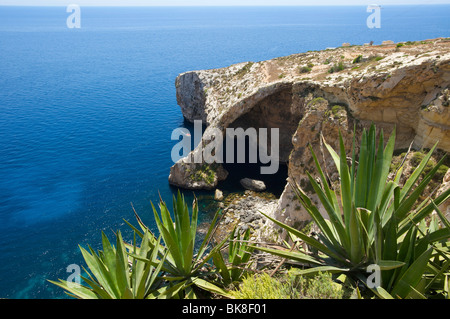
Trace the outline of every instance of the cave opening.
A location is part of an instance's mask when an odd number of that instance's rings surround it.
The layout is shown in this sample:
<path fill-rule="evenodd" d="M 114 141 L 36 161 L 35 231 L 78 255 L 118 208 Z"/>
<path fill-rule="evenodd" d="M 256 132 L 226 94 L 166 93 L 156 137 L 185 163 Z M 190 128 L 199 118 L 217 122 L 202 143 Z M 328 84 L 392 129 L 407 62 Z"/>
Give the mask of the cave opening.
<path fill-rule="evenodd" d="M 278 163 L 278 170 L 273 174 L 261 174 L 261 167 L 268 167 L 271 163 L 264 163 L 260 161 L 260 156 L 256 156 L 257 160 L 255 163 L 250 161 L 250 152 L 258 152 L 252 148 L 251 149 L 250 138 L 246 137 L 245 140 L 245 162 L 239 164 L 237 154 L 238 146 L 238 139 L 234 138 L 234 160 L 231 162 L 224 161 L 223 166 L 229 173 L 229 174 L 226 180 L 221 182 L 220 186 L 222 190 L 233 192 L 237 190 L 245 190 L 240 183 L 241 178 L 249 178 L 263 181 L 267 187 L 266 191 L 273 194 L 277 197 L 280 197 L 286 183 L 286 179 L 288 176 L 288 169 L 286 163 L 282 162 Z M 224 147 L 224 158 L 226 158 L 226 147 Z M 228 139 L 225 143 L 230 142 Z"/>
<path fill-rule="evenodd" d="M 224 142 L 224 159 L 228 158 L 226 152 L 228 143 L 233 143 L 233 154 L 234 160 L 231 161 L 225 160 L 223 166 L 229 173 L 227 179 L 220 184 L 221 189 L 228 191 L 245 190 L 240 183 L 241 178 L 249 178 L 263 181 L 267 187 L 266 191 L 272 193 L 279 199 L 285 187 L 288 174 L 288 162 L 290 154 L 293 148 L 292 141 L 292 137 L 298 126 L 301 116 L 297 110 L 293 105 L 293 100 L 292 87 L 285 87 L 267 96 L 257 103 L 245 113 L 233 121 L 228 127 L 235 129 L 242 128 L 246 133 L 249 128 L 253 128 L 259 133 L 261 129 L 267 129 L 267 143 L 262 144 L 267 147 L 267 154 L 272 161 L 271 146 L 278 145 L 278 170 L 272 174 L 261 174 L 261 167 L 269 167 L 271 163 L 261 161 L 261 153 L 258 146 L 260 139 L 260 134 L 257 141 L 245 134 L 245 148 L 244 163 L 238 163 L 238 145 L 240 141 L 235 137 L 232 139 L 226 138 Z M 272 129 L 278 129 L 278 140 L 272 136 Z M 251 158 L 255 159 L 256 152 L 256 162 L 252 162 Z"/>

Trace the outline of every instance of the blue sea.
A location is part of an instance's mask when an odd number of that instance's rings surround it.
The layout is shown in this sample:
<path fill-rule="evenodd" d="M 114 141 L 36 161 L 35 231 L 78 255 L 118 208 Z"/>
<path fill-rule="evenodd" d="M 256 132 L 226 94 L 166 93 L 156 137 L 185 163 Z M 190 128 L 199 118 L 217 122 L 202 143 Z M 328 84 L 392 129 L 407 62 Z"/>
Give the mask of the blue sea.
<path fill-rule="evenodd" d="M 102 230 L 111 238 L 118 229 L 130 236 L 129 228 L 124 221 L 135 222 L 131 202 L 148 226 L 155 230 L 150 208 L 150 201 L 157 203 L 160 196 L 169 203 L 177 189 L 169 186 L 167 179 L 172 162 L 170 152 L 176 141 L 171 140 L 171 130 L 187 126 L 177 104 L 174 81 L 178 74 L 190 70 L 218 68 L 245 61 L 259 61 L 291 54 L 340 46 L 345 42 L 361 44 L 373 41 L 377 45 L 384 40 L 409 41 L 450 36 L 450 5 L 424 6 L 385 6 L 381 13 L 381 29 L 368 29 L 366 7 L 123 7 L 81 7 L 81 29 L 69 29 L 65 22 L 69 14 L 64 7 L 0 7 L 0 298 L 66 298 L 65 292 L 45 280 L 67 279 L 66 267 L 72 264 L 84 265 L 78 245 L 100 248 Z M 201 202 L 202 222 L 208 222 L 211 215 L 211 193 L 195 192 Z M 188 201 L 192 201 L 193 192 L 185 192 Z"/>

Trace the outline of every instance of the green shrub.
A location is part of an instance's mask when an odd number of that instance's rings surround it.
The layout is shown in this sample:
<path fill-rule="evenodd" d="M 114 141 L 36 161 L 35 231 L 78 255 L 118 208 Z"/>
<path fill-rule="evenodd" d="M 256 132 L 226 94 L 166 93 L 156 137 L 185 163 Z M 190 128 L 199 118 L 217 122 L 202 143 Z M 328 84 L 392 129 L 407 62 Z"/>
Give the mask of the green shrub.
<path fill-rule="evenodd" d="M 426 155 L 425 153 L 419 151 L 415 152 L 414 152 L 411 158 L 410 163 L 413 167 L 415 167 L 419 165 Z M 441 182 L 445 175 L 449 167 L 443 164 L 442 164 L 436 172 L 433 178 L 433 179 L 438 181 Z M 430 160 L 424 168 L 424 169 L 421 176 L 423 177 L 427 174 L 433 169 L 436 164 L 436 162 L 434 159 L 430 159 Z"/>
<path fill-rule="evenodd" d="M 333 115 L 337 115 L 340 111 L 345 110 L 345 107 L 344 107 L 340 105 L 333 105 L 331 109 L 333 114 Z"/>
<path fill-rule="evenodd" d="M 328 72 L 331 73 L 339 72 L 345 69 L 345 67 L 342 61 L 341 60 L 338 64 L 334 64 L 329 70 Z"/>
<path fill-rule="evenodd" d="M 353 64 L 360 63 L 362 60 L 363 56 L 361 55 L 360 55 L 353 60 Z"/>
<path fill-rule="evenodd" d="M 249 73 L 252 66 L 253 66 L 254 62 L 248 62 L 247 64 L 242 67 L 242 69 L 238 70 L 236 73 L 236 75 L 240 78 L 242 78 L 245 74 Z"/>
<path fill-rule="evenodd" d="M 323 273 L 319 272 L 316 276 L 312 277 L 301 276 L 297 277 L 298 283 L 298 287 L 300 290 L 303 298 L 312 299 L 342 299 L 343 295 L 343 287 L 339 284 L 335 283 L 332 279 L 331 274 L 327 273 Z"/>
<path fill-rule="evenodd" d="M 296 276 L 289 272 L 277 277 L 271 277 L 266 273 L 250 275 L 244 279 L 238 289 L 231 292 L 232 296 L 237 299 L 342 299 L 343 295 L 343 290 L 341 285 L 333 282 L 331 275 L 327 273 L 320 273 L 313 277 Z"/>
<path fill-rule="evenodd" d="M 238 289 L 230 292 L 233 297 L 237 299 L 297 299 L 297 293 L 293 297 L 289 292 L 290 288 L 288 284 L 285 284 L 278 280 L 269 276 L 266 272 L 262 274 L 250 275 L 244 279 Z"/>
<path fill-rule="evenodd" d="M 193 174 L 191 174 L 190 178 L 194 181 L 203 181 L 210 185 L 213 185 L 215 180 L 216 174 L 215 169 L 215 165 L 213 164 L 207 165 L 209 164 L 204 164 L 195 170 Z"/>
<path fill-rule="evenodd" d="M 311 70 L 311 67 L 307 66 L 304 66 L 300 68 L 300 73 L 307 73 L 311 72 L 312 68 Z"/>
<path fill-rule="evenodd" d="M 316 104 L 325 102 L 327 101 L 323 98 L 321 97 L 317 97 L 315 98 L 308 103 L 307 106 L 312 108 L 313 109 L 314 109 Z"/>

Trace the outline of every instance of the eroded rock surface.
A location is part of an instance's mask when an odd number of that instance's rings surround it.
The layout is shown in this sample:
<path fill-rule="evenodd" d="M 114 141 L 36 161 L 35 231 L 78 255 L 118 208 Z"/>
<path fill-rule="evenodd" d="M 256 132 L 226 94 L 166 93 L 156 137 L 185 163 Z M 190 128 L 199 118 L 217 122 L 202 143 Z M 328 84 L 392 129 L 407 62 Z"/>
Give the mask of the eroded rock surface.
<path fill-rule="evenodd" d="M 396 149 L 406 148 L 413 142 L 413 149 L 430 148 L 439 140 L 439 148 L 446 152 L 450 151 L 450 118 L 449 95 L 450 73 L 450 40 L 441 38 L 406 44 L 399 48 L 395 44 L 376 46 L 348 46 L 330 50 L 310 52 L 258 62 L 247 62 L 220 69 L 185 72 L 176 78 L 177 100 L 187 121 L 201 120 L 208 125 L 201 146 L 208 145 L 211 141 L 207 133 L 216 128 L 225 134 L 226 128 L 280 128 L 280 162 L 288 164 L 289 177 L 306 188 L 306 171 L 315 172 L 309 146 L 319 155 L 319 161 L 326 167 L 332 184 L 338 178 L 332 160 L 321 144 L 321 134 L 336 150 L 338 133 L 342 132 L 347 150 L 351 148 L 353 131 L 356 130 L 356 146 L 362 129 L 368 128 L 373 121 L 379 129 L 383 129 L 386 139 L 396 127 Z M 177 162 L 171 169 L 169 180 L 171 184 L 190 189 L 214 189 L 221 180 L 226 179 L 227 173 L 220 164 L 192 164 L 185 158 Z M 291 224 L 308 218 L 300 206 L 293 204 L 293 192 L 287 184 L 274 212 L 276 218 Z M 188 157 L 202 151 L 198 146 Z"/>

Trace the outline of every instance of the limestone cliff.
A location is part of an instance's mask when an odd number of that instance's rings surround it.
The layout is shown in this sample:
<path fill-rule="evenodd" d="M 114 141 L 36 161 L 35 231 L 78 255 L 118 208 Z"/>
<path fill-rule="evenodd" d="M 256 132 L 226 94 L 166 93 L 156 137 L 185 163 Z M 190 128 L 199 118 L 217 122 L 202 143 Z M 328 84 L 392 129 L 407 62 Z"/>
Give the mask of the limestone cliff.
<path fill-rule="evenodd" d="M 338 130 L 341 130 L 349 150 L 351 146 L 354 127 L 358 134 L 372 122 L 388 136 L 395 126 L 397 132 L 396 149 L 406 148 L 412 143 L 414 149 L 428 148 L 438 141 L 440 149 L 446 152 L 450 151 L 450 91 L 450 39 L 443 38 L 418 42 L 375 46 L 353 46 L 298 54 L 255 63 L 247 62 L 220 69 L 186 72 L 176 78 L 177 100 L 184 116 L 189 121 L 202 120 L 207 126 L 202 143 L 203 147 L 209 143 L 208 132 L 217 128 L 223 132 L 228 128 L 280 128 L 280 161 L 288 165 L 289 176 L 301 184 L 305 182 L 305 170 L 314 171 L 307 143 L 312 146 L 330 172 L 332 181 L 337 179 L 332 162 L 327 152 L 321 152 L 320 133 L 336 149 Z M 214 189 L 220 181 L 226 179 L 227 173 L 220 164 L 189 163 L 187 159 L 193 158 L 199 147 L 190 154 L 173 165 L 169 178 L 171 184 L 190 189 Z M 307 218 L 301 208 L 292 204 L 293 193 L 287 184 L 275 213 L 276 217 L 292 223 Z"/>

